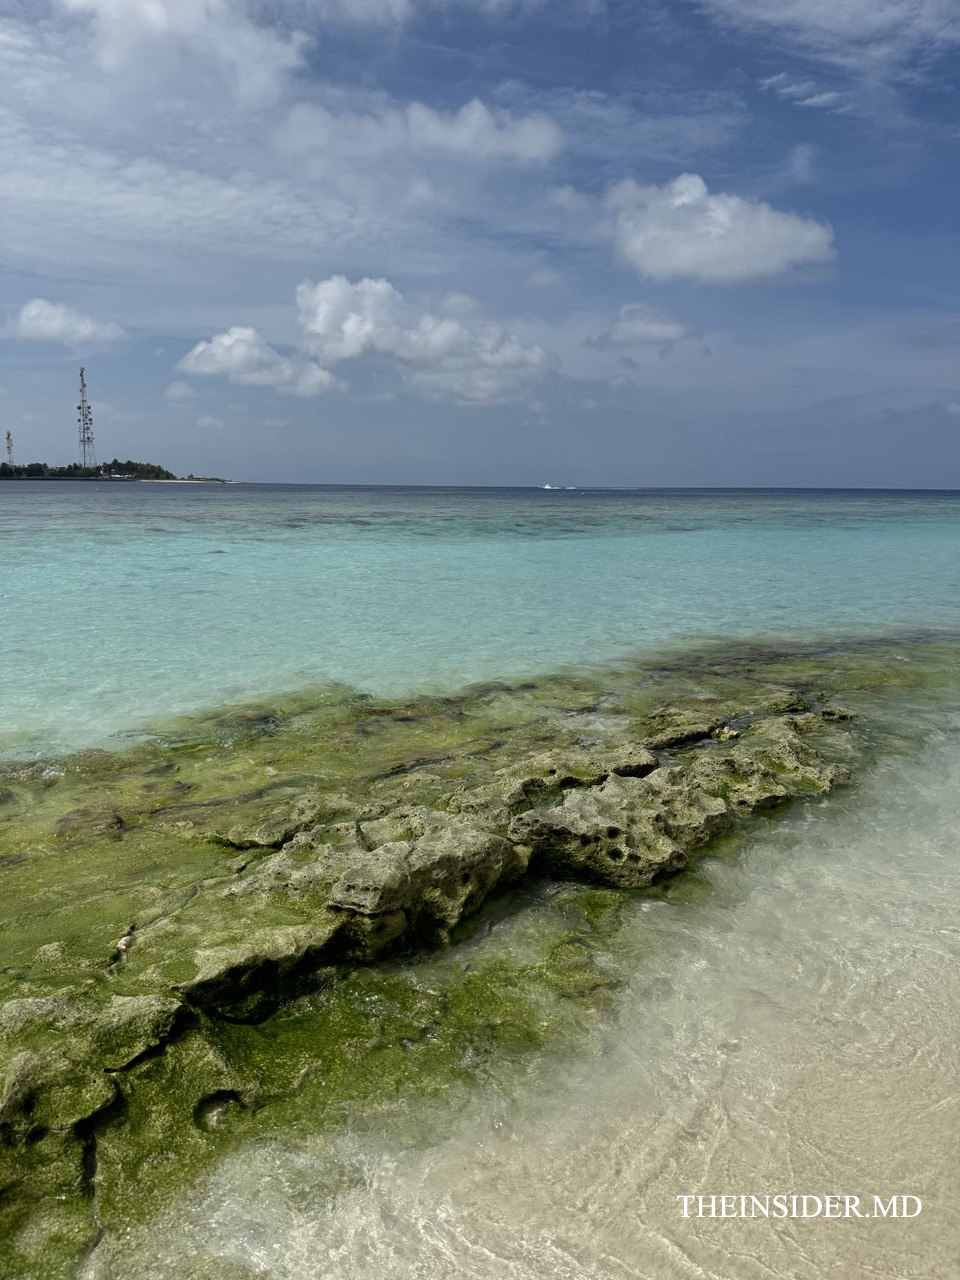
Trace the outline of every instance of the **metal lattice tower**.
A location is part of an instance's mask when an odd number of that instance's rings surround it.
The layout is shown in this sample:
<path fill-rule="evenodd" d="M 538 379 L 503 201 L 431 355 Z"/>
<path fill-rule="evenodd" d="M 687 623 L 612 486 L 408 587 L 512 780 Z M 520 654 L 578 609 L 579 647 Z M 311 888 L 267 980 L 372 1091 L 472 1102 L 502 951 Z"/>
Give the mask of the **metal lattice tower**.
<path fill-rule="evenodd" d="M 13 466 L 14 462 L 13 437 L 12 433 L 9 429 L 6 433 L 6 447 L 7 461 L 10 466 Z"/>
<path fill-rule="evenodd" d="M 91 409 L 86 397 L 86 386 L 83 366 L 80 370 L 80 402 L 77 406 L 78 413 L 79 439 L 79 458 L 80 466 L 86 469 L 95 468 L 97 464 L 95 451 Z"/>

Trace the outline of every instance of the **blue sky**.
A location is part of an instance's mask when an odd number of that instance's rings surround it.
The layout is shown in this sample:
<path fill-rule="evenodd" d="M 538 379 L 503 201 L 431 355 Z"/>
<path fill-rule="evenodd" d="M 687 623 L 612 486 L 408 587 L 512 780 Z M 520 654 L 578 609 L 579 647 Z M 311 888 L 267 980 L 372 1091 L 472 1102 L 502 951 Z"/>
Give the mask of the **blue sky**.
<path fill-rule="evenodd" d="M 76 369 L 87 366 L 99 456 L 144 457 L 178 470 L 251 479 L 376 483 L 960 486 L 960 253 L 958 249 L 960 0 L 284 0 L 7 0 L 0 18 L 0 428 L 13 430 L 17 460 L 73 461 Z"/>

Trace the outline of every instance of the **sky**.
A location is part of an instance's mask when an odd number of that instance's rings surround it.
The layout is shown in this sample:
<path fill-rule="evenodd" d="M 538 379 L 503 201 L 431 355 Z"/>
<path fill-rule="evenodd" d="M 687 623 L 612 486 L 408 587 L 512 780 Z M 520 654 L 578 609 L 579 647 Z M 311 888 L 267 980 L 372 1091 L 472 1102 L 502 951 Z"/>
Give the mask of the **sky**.
<path fill-rule="evenodd" d="M 0 431 L 12 431 L 16 462 L 77 460 L 77 371 L 85 365 L 98 457 L 154 461 L 177 472 L 286 483 L 960 487 L 960 0 L 1 0 L 0 5 Z"/>

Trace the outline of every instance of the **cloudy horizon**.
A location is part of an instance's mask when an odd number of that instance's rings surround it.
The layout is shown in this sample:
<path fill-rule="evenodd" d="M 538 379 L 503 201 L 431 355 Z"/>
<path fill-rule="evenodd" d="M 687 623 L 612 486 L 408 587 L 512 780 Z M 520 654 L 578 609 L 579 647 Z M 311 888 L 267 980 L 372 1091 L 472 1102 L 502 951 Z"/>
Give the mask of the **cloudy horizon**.
<path fill-rule="evenodd" d="M 608 0 L 70 0 L 10 1 L 0 21 L 0 172 L 4 293 L 0 327 L 0 416 L 21 461 L 73 462 L 76 369 L 86 365 L 99 456 L 143 458 L 178 471 L 276 482 L 960 487 L 960 256 L 956 228 L 960 4 L 955 0 L 852 0 L 827 8 L 815 0 L 657 0 L 641 8 Z"/>

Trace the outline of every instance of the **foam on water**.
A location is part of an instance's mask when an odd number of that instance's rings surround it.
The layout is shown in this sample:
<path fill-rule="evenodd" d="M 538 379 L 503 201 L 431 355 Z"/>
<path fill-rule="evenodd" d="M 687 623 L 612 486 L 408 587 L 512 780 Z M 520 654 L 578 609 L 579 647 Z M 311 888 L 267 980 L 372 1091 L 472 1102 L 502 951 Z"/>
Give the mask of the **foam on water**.
<path fill-rule="evenodd" d="M 380 693 L 453 686 L 502 674 L 536 673 L 705 638 L 862 634 L 924 627 L 960 633 L 960 495 L 949 494 L 701 492 L 573 493 L 520 490 L 399 490 L 305 487 L 7 483 L 0 487 L 0 753 L 45 754 L 99 742 L 162 716 L 332 679 Z"/>
<path fill-rule="evenodd" d="M 103 1243 L 89 1263 L 84 1280 L 269 1277 L 273 1280 L 447 1280 L 681 1280 L 721 1276 L 747 1280 L 818 1280 L 827 1275 L 920 1280 L 954 1274 L 960 1226 L 960 1177 L 954 1156 L 960 1142 L 960 1067 L 954 1049 L 960 986 L 960 930 L 955 891 L 960 816 L 960 705 L 933 717 L 924 748 L 889 755 L 857 786 L 769 825 L 740 855 L 705 860 L 692 891 L 632 902 L 624 928 L 633 976 L 613 1018 L 585 1038 L 574 1058 L 547 1059 L 518 1091 L 477 1088 L 470 1114 L 414 1113 L 402 1140 L 355 1130 L 295 1148 L 276 1141 L 249 1144 L 147 1226 Z M 682 1220 L 677 1195 L 698 1194 L 858 1195 L 864 1212 L 874 1213 L 873 1196 L 917 1195 L 923 1214 L 911 1220 Z"/>

